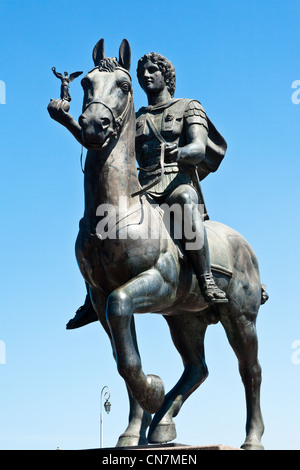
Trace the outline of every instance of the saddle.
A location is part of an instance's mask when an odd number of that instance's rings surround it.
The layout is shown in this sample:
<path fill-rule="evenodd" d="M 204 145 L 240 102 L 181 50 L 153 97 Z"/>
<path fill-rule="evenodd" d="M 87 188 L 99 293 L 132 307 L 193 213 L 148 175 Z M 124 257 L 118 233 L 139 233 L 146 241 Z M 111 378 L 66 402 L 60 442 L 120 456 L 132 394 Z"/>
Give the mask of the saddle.
<path fill-rule="evenodd" d="M 211 269 L 214 272 L 227 275 L 227 276 L 232 277 L 233 273 L 232 271 L 232 267 L 227 247 L 227 240 L 224 234 L 214 228 L 214 221 L 205 221 L 204 224 L 206 230 L 208 241 L 210 257 Z"/>

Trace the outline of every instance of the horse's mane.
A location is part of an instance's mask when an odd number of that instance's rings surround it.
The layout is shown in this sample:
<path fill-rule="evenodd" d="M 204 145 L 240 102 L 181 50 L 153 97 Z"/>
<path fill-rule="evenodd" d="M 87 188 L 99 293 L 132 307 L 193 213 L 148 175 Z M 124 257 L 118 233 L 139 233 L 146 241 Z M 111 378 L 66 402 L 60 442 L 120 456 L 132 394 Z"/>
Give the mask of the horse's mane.
<path fill-rule="evenodd" d="M 99 68 L 99 71 L 106 72 L 113 72 L 116 68 L 120 67 L 120 65 L 116 58 L 104 58 L 102 59 L 101 59 L 97 68 Z"/>

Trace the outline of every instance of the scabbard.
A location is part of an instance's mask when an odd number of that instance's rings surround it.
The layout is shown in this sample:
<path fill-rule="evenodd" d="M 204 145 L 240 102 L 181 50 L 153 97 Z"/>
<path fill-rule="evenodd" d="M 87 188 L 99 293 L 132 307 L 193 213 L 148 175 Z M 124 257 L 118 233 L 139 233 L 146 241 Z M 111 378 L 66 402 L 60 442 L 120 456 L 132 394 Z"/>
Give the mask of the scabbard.
<path fill-rule="evenodd" d="M 204 205 L 203 206 L 203 220 L 209 220 L 209 216 L 207 210 L 204 198 L 202 191 L 196 165 L 190 170 L 191 172 L 191 178 L 194 186 L 197 192 L 198 192 L 200 204 Z"/>

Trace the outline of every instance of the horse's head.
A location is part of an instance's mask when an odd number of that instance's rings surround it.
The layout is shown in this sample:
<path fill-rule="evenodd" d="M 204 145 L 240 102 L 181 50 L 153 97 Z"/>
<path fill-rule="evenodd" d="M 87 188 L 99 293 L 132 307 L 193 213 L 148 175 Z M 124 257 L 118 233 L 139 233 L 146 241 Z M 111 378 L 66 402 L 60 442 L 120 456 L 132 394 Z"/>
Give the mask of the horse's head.
<path fill-rule="evenodd" d="M 130 74 L 129 75 L 131 51 L 128 41 L 124 39 L 120 47 L 119 54 L 119 61 L 115 58 L 106 58 L 104 51 L 104 41 L 102 38 L 93 49 L 93 58 L 95 66 L 81 81 L 84 92 L 83 109 L 79 121 L 82 131 L 82 138 L 84 146 L 89 149 L 100 149 L 107 145 L 111 138 L 117 137 L 128 114 L 132 101 L 132 84 Z"/>

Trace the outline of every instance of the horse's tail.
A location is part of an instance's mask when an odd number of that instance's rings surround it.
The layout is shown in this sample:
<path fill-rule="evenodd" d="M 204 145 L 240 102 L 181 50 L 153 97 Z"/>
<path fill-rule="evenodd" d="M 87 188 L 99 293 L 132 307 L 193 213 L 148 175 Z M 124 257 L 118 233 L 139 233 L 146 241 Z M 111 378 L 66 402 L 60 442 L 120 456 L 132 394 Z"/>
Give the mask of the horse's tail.
<path fill-rule="evenodd" d="M 261 286 L 261 305 L 263 305 L 269 298 L 269 296 L 266 291 L 266 287 L 263 283 Z"/>

